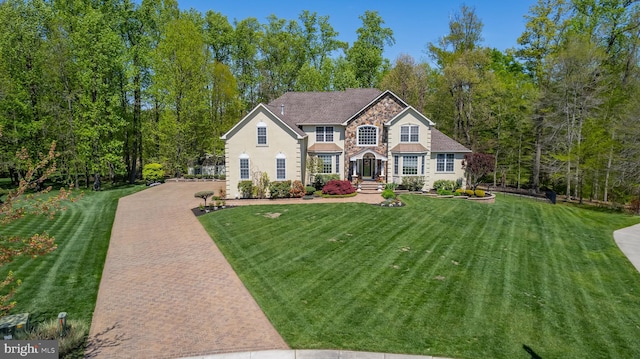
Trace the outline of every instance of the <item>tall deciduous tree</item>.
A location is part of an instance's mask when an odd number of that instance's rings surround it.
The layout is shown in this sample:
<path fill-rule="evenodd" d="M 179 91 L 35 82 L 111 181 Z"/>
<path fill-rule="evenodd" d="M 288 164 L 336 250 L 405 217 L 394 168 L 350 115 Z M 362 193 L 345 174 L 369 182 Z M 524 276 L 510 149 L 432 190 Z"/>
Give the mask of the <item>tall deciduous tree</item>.
<path fill-rule="evenodd" d="M 392 29 L 387 27 L 383 27 L 384 21 L 377 11 L 366 11 L 363 15 L 359 17 L 362 21 L 362 26 L 356 30 L 358 37 L 352 46 L 347 52 L 347 59 L 351 66 L 356 79 L 360 87 L 376 87 L 383 75 L 385 71 L 389 66 L 389 62 L 383 57 L 383 53 L 385 46 L 392 46 L 395 42 Z"/>

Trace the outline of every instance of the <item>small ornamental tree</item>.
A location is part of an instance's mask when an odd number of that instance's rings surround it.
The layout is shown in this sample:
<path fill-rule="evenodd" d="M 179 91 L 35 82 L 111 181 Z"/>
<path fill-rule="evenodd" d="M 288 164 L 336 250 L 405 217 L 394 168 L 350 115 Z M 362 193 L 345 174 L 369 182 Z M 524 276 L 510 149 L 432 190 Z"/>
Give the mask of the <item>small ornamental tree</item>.
<path fill-rule="evenodd" d="M 492 155 L 481 153 L 469 153 L 464 155 L 464 159 L 462 165 L 467 177 L 467 181 L 472 187 L 474 191 L 480 182 L 482 177 L 493 172 L 495 164 L 495 157 Z"/>
<path fill-rule="evenodd" d="M 214 191 L 199 191 L 201 192 L 196 192 L 194 195 L 194 197 L 203 199 L 204 201 L 204 205 L 206 208 L 206 203 L 208 198 L 214 195 Z"/>

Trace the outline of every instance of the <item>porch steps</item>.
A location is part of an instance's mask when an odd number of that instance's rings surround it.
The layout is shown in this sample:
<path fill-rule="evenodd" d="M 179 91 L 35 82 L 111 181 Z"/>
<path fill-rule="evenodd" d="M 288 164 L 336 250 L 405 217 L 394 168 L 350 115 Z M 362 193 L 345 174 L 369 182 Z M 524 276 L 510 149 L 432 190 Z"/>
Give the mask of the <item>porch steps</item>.
<path fill-rule="evenodd" d="M 375 181 L 368 181 L 366 180 L 361 183 L 361 189 L 359 193 L 369 193 L 367 194 L 376 193 L 380 193 L 378 190 L 378 183 Z"/>

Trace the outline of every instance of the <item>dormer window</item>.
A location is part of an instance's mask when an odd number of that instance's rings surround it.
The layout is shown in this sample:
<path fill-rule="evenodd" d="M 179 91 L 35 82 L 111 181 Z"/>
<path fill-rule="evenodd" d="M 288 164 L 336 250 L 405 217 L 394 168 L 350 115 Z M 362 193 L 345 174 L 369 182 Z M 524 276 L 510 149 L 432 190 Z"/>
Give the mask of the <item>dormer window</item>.
<path fill-rule="evenodd" d="M 265 123 L 260 121 L 257 125 L 257 144 L 259 145 L 266 146 L 267 144 L 267 127 Z"/>
<path fill-rule="evenodd" d="M 419 142 L 419 126 L 417 125 L 404 125 L 399 129 L 401 130 L 400 137 L 400 142 Z"/>
<path fill-rule="evenodd" d="M 376 146 L 378 137 L 378 128 L 374 126 L 366 125 L 367 126 L 362 126 L 358 128 L 358 137 L 357 141 L 359 146 Z"/>
<path fill-rule="evenodd" d="M 333 127 L 331 126 L 317 126 L 316 129 L 316 142 L 333 142 Z"/>

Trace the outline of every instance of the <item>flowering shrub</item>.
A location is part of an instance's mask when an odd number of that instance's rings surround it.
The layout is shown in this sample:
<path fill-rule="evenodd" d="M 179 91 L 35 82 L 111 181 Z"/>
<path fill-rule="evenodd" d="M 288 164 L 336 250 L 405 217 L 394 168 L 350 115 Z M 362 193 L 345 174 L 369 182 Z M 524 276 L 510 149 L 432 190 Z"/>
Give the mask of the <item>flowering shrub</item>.
<path fill-rule="evenodd" d="M 347 180 L 330 180 L 322 189 L 322 194 L 335 195 L 342 195 L 351 194 L 355 192 L 356 188 Z"/>
<path fill-rule="evenodd" d="M 291 197 L 300 198 L 304 196 L 306 191 L 304 186 L 301 181 L 297 180 L 295 180 L 292 185 L 291 189 L 290 190 L 290 195 Z"/>

